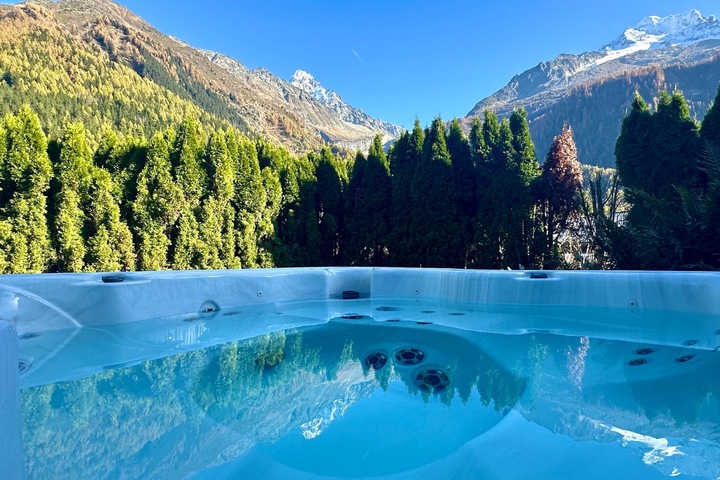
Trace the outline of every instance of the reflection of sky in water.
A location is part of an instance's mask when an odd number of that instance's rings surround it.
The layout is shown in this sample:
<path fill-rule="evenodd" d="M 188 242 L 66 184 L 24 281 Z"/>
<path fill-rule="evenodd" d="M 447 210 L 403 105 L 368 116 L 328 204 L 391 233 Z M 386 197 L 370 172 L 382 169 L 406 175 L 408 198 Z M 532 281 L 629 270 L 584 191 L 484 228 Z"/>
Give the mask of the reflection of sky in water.
<path fill-rule="evenodd" d="M 109 328 L 27 340 L 47 343 L 45 350 L 56 356 L 37 363 L 33 378 L 43 378 L 44 372 L 62 372 L 67 381 L 23 389 L 24 435 L 30 478 L 239 478 L 268 478 L 319 475 L 404 477 L 422 471 L 426 478 L 452 478 L 456 475 L 518 478 L 540 472 L 558 478 L 608 478 L 616 464 L 636 478 L 694 475 L 700 478 L 720 477 L 720 418 L 718 402 L 720 354 L 701 349 L 653 346 L 618 341 L 537 333 L 520 335 L 484 334 L 410 322 L 375 322 L 370 317 L 332 321 L 325 326 L 275 332 L 192 351 L 191 346 L 218 333 L 217 321 L 240 322 L 244 319 L 219 315 L 210 320 L 188 316 L 179 324 L 165 321 L 143 326 L 134 353 L 119 355 L 106 345 L 122 345 L 123 332 Z M 79 360 L 56 353 L 67 342 L 97 346 Z M 172 349 L 158 351 L 156 360 L 144 360 L 138 355 L 149 346 L 167 344 L 184 353 L 166 356 Z M 424 307 L 417 317 L 425 321 L 444 311 Z M 262 318 L 266 322 L 291 322 L 291 317 L 272 313 Z M 109 366 L 105 371 L 83 367 L 92 358 Z M 423 353 L 402 363 L 400 354 L 414 350 Z M 377 309 L 391 318 L 401 318 L 401 311 Z M 648 362 L 630 365 L 635 358 L 646 358 Z M 579 471 L 559 467 L 573 463 Z"/>

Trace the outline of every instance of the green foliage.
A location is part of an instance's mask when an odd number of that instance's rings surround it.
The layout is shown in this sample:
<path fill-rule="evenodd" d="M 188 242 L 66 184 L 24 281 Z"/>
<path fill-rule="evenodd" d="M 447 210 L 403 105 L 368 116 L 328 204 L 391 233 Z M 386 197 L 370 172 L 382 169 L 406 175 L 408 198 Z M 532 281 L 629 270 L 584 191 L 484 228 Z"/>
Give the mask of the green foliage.
<path fill-rule="evenodd" d="M 720 145 L 720 85 L 718 88 L 718 92 L 714 100 L 712 105 L 703 119 L 700 134 L 703 144 L 712 143 L 716 145 Z"/>
<path fill-rule="evenodd" d="M 136 240 L 138 259 L 138 268 L 142 270 L 159 270 L 168 267 L 168 251 L 170 244 L 169 234 L 171 228 L 177 219 L 182 208 L 182 194 L 171 175 L 170 151 L 168 138 L 158 131 L 153 137 L 148 148 L 146 161 L 138 176 L 137 183 L 137 195 L 132 203 L 133 217 L 133 230 Z M 170 131 L 167 136 L 173 136 Z"/>
<path fill-rule="evenodd" d="M 339 164 L 326 146 L 322 151 L 316 165 L 315 176 L 317 180 L 315 204 L 315 209 L 319 223 L 320 247 L 320 259 L 321 265 L 333 266 L 342 262 L 343 249 L 342 240 L 343 236 L 342 227 L 344 223 L 343 186 L 339 171 Z"/>
<path fill-rule="evenodd" d="M 463 267 L 465 262 L 462 227 L 459 222 L 460 211 L 455 182 L 455 175 L 446 143 L 445 125 L 440 118 L 436 118 L 425 135 L 421 160 L 417 167 L 412 184 L 413 203 L 414 207 L 412 217 L 411 234 L 417 247 L 416 255 L 419 265 L 427 267 Z"/>
<path fill-rule="evenodd" d="M 28 106 L 23 106 L 16 115 L 6 115 L 0 128 L 0 139 L 4 143 L 0 150 L 3 155 L 1 162 L 0 181 L 0 242 L 3 246 L 4 258 L 2 262 L 5 273 L 45 272 L 53 257 L 46 217 L 47 211 L 46 195 L 52 175 L 52 166 L 47 153 L 47 140 L 41 128 L 38 116 Z"/>
<path fill-rule="evenodd" d="M 720 252 L 717 239 L 720 234 L 718 207 L 719 202 L 718 189 L 720 174 L 720 153 L 713 141 L 716 135 L 717 111 L 713 105 L 700 128 L 691 118 L 683 94 L 662 92 L 655 112 L 651 113 L 639 97 L 633 110 L 624 121 L 622 134 L 618 139 L 616 150 L 620 178 L 627 189 L 627 197 L 631 205 L 626 225 L 612 227 L 617 238 L 611 237 L 608 243 L 614 253 L 613 258 L 618 266 L 649 269 L 720 269 Z M 701 140 L 705 141 L 705 152 L 701 150 Z"/>
<path fill-rule="evenodd" d="M 415 174 L 422 157 L 422 148 L 424 141 L 424 133 L 420 126 L 419 120 L 416 119 L 411 133 L 405 132 L 398 140 L 391 150 L 389 157 L 390 168 L 392 175 L 392 213 L 391 222 L 392 228 L 389 240 L 389 249 L 390 261 L 392 265 L 406 267 L 417 266 L 414 238 L 411 234 L 411 225 L 415 203 L 412 189 L 412 185 Z"/>
<path fill-rule="evenodd" d="M 389 167 L 382 145 L 381 137 L 377 135 L 371 144 L 362 175 L 362 183 L 356 191 L 350 193 L 360 200 L 352 209 L 347 211 L 348 226 L 346 230 L 349 259 L 349 265 L 387 265 L 388 245 L 390 227 L 389 223 L 392 201 L 392 189 Z M 356 166 L 360 163 L 356 157 Z"/>

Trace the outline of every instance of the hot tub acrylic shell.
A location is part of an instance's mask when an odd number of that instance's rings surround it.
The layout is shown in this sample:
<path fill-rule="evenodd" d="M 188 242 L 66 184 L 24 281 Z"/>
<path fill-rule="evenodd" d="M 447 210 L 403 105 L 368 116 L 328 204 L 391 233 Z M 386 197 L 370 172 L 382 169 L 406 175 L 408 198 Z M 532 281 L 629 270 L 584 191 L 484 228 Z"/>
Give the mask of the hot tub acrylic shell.
<path fill-rule="evenodd" d="M 127 326 L 122 330 L 131 336 L 143 329 L 143 320 L 191 314 L 210 316 L 238 309 L 301 302 L 316 302 L 313 312 L 317 313 L 317 305 L 326 305 L 323 316 L 305 316 L 301 314 L 281 323 L 260 318 L 246 323 L 247 337 L 269 331 L 327 322 L 343 314 L 337 305 L 344 291 L 358 292 L 360 297 L 382 303 L 384 299 L 407 298 L 444 301 L 452 305 L 472 306 L 477 315 L 465 317 L 441 316 L 436 323 L 462 329 L 487 332 L 520 333 L 535 330 L 622 340 L 674 344 L 693 339 L 698 348 L 717 349 L 720 309 L 720 273 L 552 271 L 496 271 L 377 268 L 308 268 L 213 271 L 173 271 L 121 273 L 109 278 L 107 273 L 25 275 L 0 276 L 0 408 L 4 413 L 0 418 L 0 438 L 9 440 L 0 453 L 0 461 L 10 478 L 22 478 L 24 466 L 20 434 L 19 363 L 33 360 L 18 358 L 18 338 L 36 335 L 56 335 L 58 355 L 76 355 L 80 362 L 89 357 L 73 348 L 72 338 L 87 327 Z M 544 313 L 556 313 L 576 308 L 595 308 L 624 313 L 606 320 L 553 322 Z M 482 314 L 507 308 L 521 308 L 539 315 L 528 315 L 525 322 L 503 321 L 503 316 Z M 171 354 L 179 348 L 176 340 L 169 349 L 166 341 L 157 343 L 155 357 Z M 33 383 L 49 382 L 56 373 L 46 368 L 47 377 L 39 376 Z M 119 364 L 134 361 L 121 356 L 114 360 Z M 89 364 L 89 372 L 104 366 Z M 187 341 L 188 348 L 197 347 L 193 341 Z"/>

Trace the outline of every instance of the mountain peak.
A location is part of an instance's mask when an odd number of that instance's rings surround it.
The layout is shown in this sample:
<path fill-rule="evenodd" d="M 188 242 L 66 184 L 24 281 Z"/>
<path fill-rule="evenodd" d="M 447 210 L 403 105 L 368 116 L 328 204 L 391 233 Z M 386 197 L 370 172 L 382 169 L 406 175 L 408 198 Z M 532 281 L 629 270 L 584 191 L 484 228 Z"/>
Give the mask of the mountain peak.
<path fill-rule="evenodd" d="M 326 90 L 319 81 L 318 81 L 308 72 L 301 70 L 296 70 L 290 81 L 291 84 L 310 94 L 315 100 L 328 105 L 335 102 L 343 102 L 335 92 Z"/>
<path fill-rule="evenodd" d="M 638 50 L 676 45 L 683 45 L 704 40 L 720 38 L 720 22 L 714 15 L 706 16 L 702 15 L 698 10 L 693 9 L 685 13 L 672 15 L 664 17 L 654 16 L 645 17 L 634 27 L 629 28 L 615 41 L 605 46 L 603 50 L 620 50 L 635 46 L 634 50 Z"/>

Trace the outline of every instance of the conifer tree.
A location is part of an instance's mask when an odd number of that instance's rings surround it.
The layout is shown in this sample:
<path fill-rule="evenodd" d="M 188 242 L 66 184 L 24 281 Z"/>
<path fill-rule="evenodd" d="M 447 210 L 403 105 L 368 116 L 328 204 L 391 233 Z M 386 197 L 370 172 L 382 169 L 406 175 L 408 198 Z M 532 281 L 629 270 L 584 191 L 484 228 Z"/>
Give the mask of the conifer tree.
<path fill-rule="evenodd" d="M 508 178 L 512 184 L 507 191 L 506 201 L 511 213 L 509 223 L 509 228 L 506 263 L 513 268 L 515 264 L 532 267 L 536 264 L 535 253 L 536 247 L 535 242 L 536 228 L 535 216 L 536 195 L 534 195 L 535 185 L 540 175 L 540 167 L 535 152 L 535 148 L 531 138 L 526 111 L 522 108 L 513 111 L 509 119 L 509 125 L 513 138 L 512 143 L 515 156 L 513 162 L 509 165 Z"/>
<path fill-rule="evenodd" d="M 687 105 L 682 95 L 678 91 L 672 95 L 663 91 L 660 95 L 655 113 L 651 113 L 643 99 L 637 94 L 633 103 L 631 112 L 624 119 L 620 135 L 617 141 L 615 150 L 617 167 L 621 180 L 627 191 L 627 197 L 631 204 L 628 220 L 631 224 L 640 224 L 647 221 L 649 213 L 642 205 L 643 201 L 638 196 L 639 192 L 666 200 L 675 197 L 676 188 L 693 188 L 699 186 L 701 178 L 697 166 L 697 159 L 700 153 L 699 129 L 696 123 L 691 119 Z"/>
<path fill-rule="evenodd" d="M 87 215 L 91 220 L 87 243 L 86 269 L 92 271 L 130 271 L 135 269 L 135 255 L 132 234 L 126 222 L 120 218 L 120 209 L 114 194 L 116 188 L 109 173 L 103 169 L 96 167 L 93 172 L 88 196 L 91 200 L 88 205 Z"/>
<path fill-rule="evenodd" d="M 273 257 L 273 252 L 277 250 L 277 246 L 278 240 L 276 232 L 276 225 L 280 212 L 282 204 L 282 188 L 279 180 L 270 167 L 264 167 L 261 172 L 266 201 L 261 215 L 257 233 L 258 245 L 258 258 L 257 262 L 259 267 L 264 268 L 276 266 Z"/>
<path fill-rule="evenodd" d="M 541 183 L 544 230 L 546 237 L 544 256 L 545 256 L 544 266 L 558 266 L 557 249 L 558 236 L 565 230 L 578 212 L 580 205 L 579 193 L 582 187 L 582 173 L 577 156 L 577 150 L 573 137 L 571 128 L 565 123 L 561 134 L 555 137 L 542 168 Z"/>
<path fill-rule="evenodd" d="M 239 261 L 244 268 L 253 268 L 258 266 L 258 244 L 260 243 L 262 218 L 267 204 L 267 193 L 263 183 L 257 151 L 253 142 L 246 138 L 241 138 L 234 132 L 229 138 L 229 144 L 237 146 L 237 153 L 235 159 L 235 191 L 232 204 L 236 212 L 237 245 Z"/>
<path fill-rule="evenodd" d="M 168 267 L 168 251 L 170 244 L 169 234 L 178 217 L 182 207 L 182 193 L 180 189 L 175 183 L 171 174 L 170 151 L 168 137 L 174 137 L 172 133 L 165 134 L 158 132 L 153 135 L 147 153 L 147 158 L 137 178 L 137 195 L 132 205 L 133 211 L 133 229 L 136 240 L 138 259 L 138 269 L 143 270 L 159 270 Z"/>
<path fill-rule="evenodd" d="M 342 248 L 341 239 L 343 223 L 343 210 L 342 183 L 335 158 L 329 148 L 324 147 L 321 152 L 315 168 L 315 175 L 317 180 L 316 195 L 316 206 L 315 210 L 319 221 L 320 249 L 320 257 L 321 265 L 338 265 L 342 260 Z"/>
<path fill-rule="evenodd" d="M 463 250 L 462 231 L 458 221 L 458 203 L 455 188 L 455 179 L 450 157 L 447 149 L 444 122 L 438 117 L 433 122 L 425 135 L 421 161 L 417 168 L 412 185 L 412 189 L 416 207 L 412 221 L 411 236 L 416 240 L 418 265 L 425 267 L 439 267 L 460 268 L 464 266 L 465 256 Z"/>
<path fill-rule="evenodd" d="M 9 273 L 25 273 L 46 271 L 53 257 L 47 223 L 47 204 L 45 195 L 52 177 L 52 166 L 47 153 L 47 141 L 38 117 L 28 106 L 22 106 L 16 115 L 7 115 L 4 120 L 3 146 L 0 150 L 3 154 L 0 175 L 0 219 L 3 223 L 0 227 L 0 242 L 3 246 L 5 271 Z"/>
<path fill-rule="evenodd" d="M 462 249 L 464 257 L 463 265 L 468 267 L 472 240 L 474 235 L 473 226 L 477 209 L 476 176 L 471 153 L 470 144 L 456 118 L 451 124 L 447 139 L 447 148 L 450 156 L 454 174 L 455 187 L 458 203 L 457 211 L 458 215 L 457 223 L 461 226 L 463 234 L 462 243 Z"/>
<path fill-rule="evenodd" d="M 362 260 L 370 255 L 366 250 L 365 238 L 362 234 L 363 226 L 362 210 L 365 197 L 367 163 L 367 159 L 361 151 L 357 151 L 351 171 L 345 202 L 346 203 L 345 212 L 345 265 L 367 265 L 368 263 Z"/>
<path fill-rule="evenodd" d="M 201 202 L 208 188 L 208 181 L 202 166 L 203 157 L 207 143 L 202 127 L 197 119 L 188 116 L 178 130 L 171 158 L 175 178 L 182 193 L 182 205 L 178 219 L 172 231 L 171 240 L 172 245 L 170 254 L 172 269 L 188 269 L 200 267 L 205 250 L 200 239 L 200 233 L 199 222 Z"/>
<path fill-rule="evenodd" d="M 234 163 L 228 150 L 225 132 L 221 131 L 216 131 L 211 134 L 206 155 L 206 164 L 207 174 L 210 182 L 209 194 L 202 207 L 201 236 L 206 250 L 201 268 L 222 269 L 220 268 L 239 268 L 239 262 L 235 253 L 235 244 L 234 225 L 235 213 L 231 203 L 234 192 Z"/>
<path fill-rule="evenodd" d="M 700 136 L 704 147 L 708 142 L 720 146 L 720 87 L 719 85 L 717 94 L 710 108 L 703 119 L 700 132 Z"/>
<path fill-rule="evenodd" d="M 485 111 L 482 125 L 477 119 L 471 128 L 471 152 L 476 170 L 477 212 L 474 233 L 474 258 L 469 264 L 481 268 L 500 268 L 500 247 L 501 241 L 499 227 L 502 220 L 498 215 L 502 208 L 500 204 L 503 194 L 493 187 L 500 178 L 498 174 L 498 163 L 502 163 L 502 149 L 498 147 L 500 140 L 500 122 L 493 111 Z"/>
<path fill-rule="evenodd" d="M 58 190 L 54 199 L 54 233 L 57 251 L 57 268 L 63 272 L 79 272 L 84 269 L 85 263 L 87 231 L 90 220 L 86 215 L 84 209 L 89 206 L 90 200 L 88 196 L 92 165 L 92 154 L 88 145 L 84 126 L 78 122 L 67 125 L 63 138 L 60 143 L 59 159 L 55 166 L 55 174 Z"/>
<path fill-rule="evenodd" d="M 413 212 L 417 204 L 413 196 L 412 185 L 417 167 L 421 160 L 424 140 L 424 133 L 419 122 L 416 118 L 412 132 L 405 132 L 397 141 L 390 153 L 390 167 L 392 174 L 392 208 L 393 208 L 390 239 L 390 261 L 392 265 L 406 267 L 417 266 L 416 250 L 411 233 Z"/>

